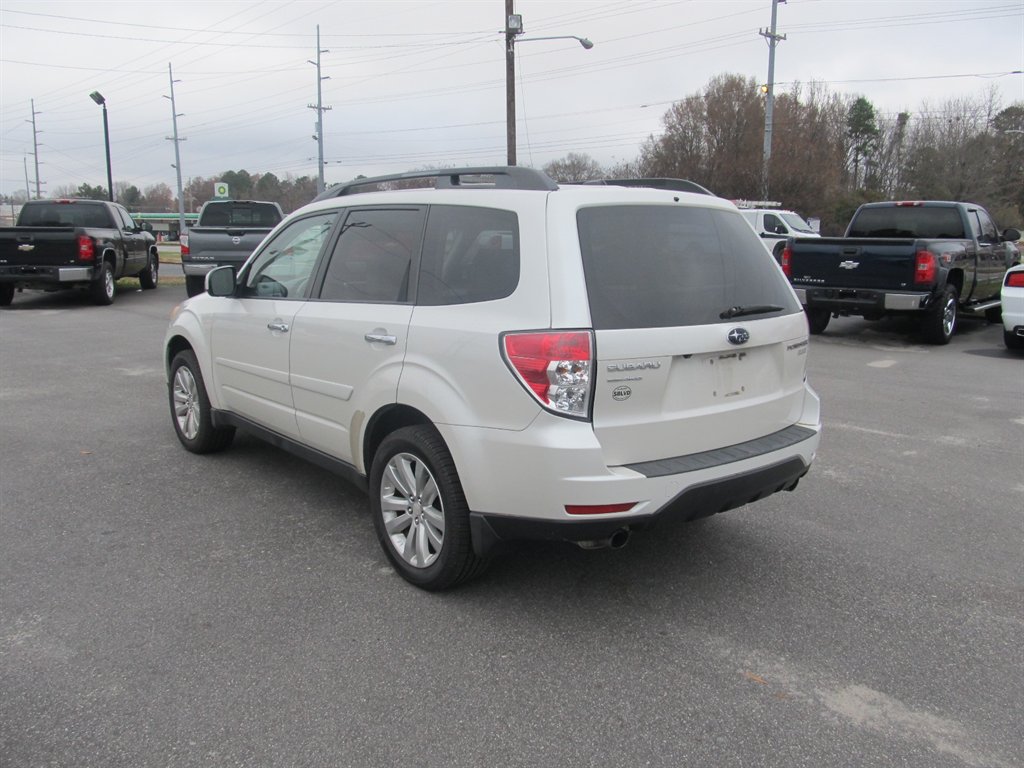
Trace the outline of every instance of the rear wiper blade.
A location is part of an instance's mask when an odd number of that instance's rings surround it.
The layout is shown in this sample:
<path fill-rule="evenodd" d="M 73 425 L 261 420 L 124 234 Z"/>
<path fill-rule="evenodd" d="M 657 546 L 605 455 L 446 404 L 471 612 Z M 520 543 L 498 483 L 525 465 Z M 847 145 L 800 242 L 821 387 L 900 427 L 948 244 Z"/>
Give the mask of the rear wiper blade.
<path fill-rule="evenodd" d="M 741 316 L 784 311 L 785 308 L 777 305 L 752 305 L 748 306 L 734 306 L 720 313 L 719 317 L 722 319 L 729 319 Z"/>

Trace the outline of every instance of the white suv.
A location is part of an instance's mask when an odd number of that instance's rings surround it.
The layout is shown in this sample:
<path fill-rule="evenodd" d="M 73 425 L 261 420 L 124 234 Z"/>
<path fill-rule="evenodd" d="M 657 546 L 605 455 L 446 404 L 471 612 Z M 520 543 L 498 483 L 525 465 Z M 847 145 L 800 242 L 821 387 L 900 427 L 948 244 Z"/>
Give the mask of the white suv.
<path fill-rule="evenodd" d="M 819 399 L 806 381 L 807 325 L 801 306 L 780 270 L 733 204 L 706 194 L 620 186 L 560 186 L 538 171 L 512 167 L 449 170 L 370 179 L 331 189 L 281 222 L 239 271 L 225 266 L 208 274 L 207 292 L 177 306 L 166 339 L 166 366 L 174 428 L 186 449 L 200 453 L 226 448 L 237 426 L 348 476 L 368 490 L 374 523 L 385 553 L 402 577 L 425 589 L 443 589 L 475 576 L 502 541 L 525 538 L 563 539 L 589 547 L 622 546 L 632 532 L 667 516 L 691 519 L 737 507 L 795 486 L 811 465 L 820 439 Z M 434 188 L 359 192 L 366 184 L 434 178 Z"/>

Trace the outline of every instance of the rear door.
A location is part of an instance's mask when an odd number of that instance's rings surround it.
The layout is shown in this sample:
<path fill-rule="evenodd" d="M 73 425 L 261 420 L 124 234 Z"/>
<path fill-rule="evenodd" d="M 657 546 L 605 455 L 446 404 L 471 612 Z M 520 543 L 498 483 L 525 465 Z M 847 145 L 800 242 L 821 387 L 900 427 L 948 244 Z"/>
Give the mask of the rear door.
<path fill-rule="evenodd" d="M 425 209 L 413 206 L 354 208 L 347 214 L 314 296 L 296 317 L 292 337 L 290 378 L 299 432 L 304 443 L 354 465 L 359 454 L 357 443 L 363 421 L 384 403 L 395 402 L 405 353 L 412 309 L 410 283 L 422 239 Z"/>
<path fill-rule="evenodd" d="M 580 209 L 577 219 L 597 355 L 596 386 L 593 408 L 593 426 L 610 466 L 668 458 L 731 446 L 781 431 L 795 423 L 803 408 L 807 329 L 801 307 L 777 265 L 767 258 L 757 237 L 736 211 L 676 205 L 608 206 Z"/>

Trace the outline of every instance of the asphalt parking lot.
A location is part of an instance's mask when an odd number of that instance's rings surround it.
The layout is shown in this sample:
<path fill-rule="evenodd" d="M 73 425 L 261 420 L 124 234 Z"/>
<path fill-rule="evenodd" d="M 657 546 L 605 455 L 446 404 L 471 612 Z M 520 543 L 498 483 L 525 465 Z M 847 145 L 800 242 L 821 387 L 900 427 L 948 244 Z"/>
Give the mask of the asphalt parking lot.
<path fill-rule="evenodd" d="M 835 320 L 809 347 L 810 380 L 822 397 L 825 431 L 818 462 L 797 490 L 699 522 L 638 533 L 624 550 L 591 552 L 556 543 L 521 545 L 471 585 L 445 594 L 421 593 L 393 574 L 377 545 L 363 496 L 338 478 L 244 435 L 224 454 L 200 458 L 182 450 L 171 427 L 160 355 L 170 309 L 185 296 L 182 285 L 121 293 L 112 307 L 96 307 L 75 296 L 19 295 L 0 318 L 0 765 L 7 766 L 796 766 L 1020 766 L 1024 674 L 1024 359 L 1003 349 L 1000 326 L 967 321 L 948 347 L 926 347 L 898 321 Z"/>

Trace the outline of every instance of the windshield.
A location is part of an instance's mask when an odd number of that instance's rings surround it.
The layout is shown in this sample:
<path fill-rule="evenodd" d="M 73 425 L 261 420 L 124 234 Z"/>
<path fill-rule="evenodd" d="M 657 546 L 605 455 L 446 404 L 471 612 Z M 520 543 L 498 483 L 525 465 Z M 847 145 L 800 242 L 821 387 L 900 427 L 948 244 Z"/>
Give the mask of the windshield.
<path fill-rule="evenodd" d="M 605 206 L 581 209 L 577 216 L 582 257 L 594 329 L 647 328 L 685 326 L 723 323 L 739 316 L 775 316 L 800 312 L 800 307 L 781 272 L 756 235 L 738 212 L 709 208 L 653 205 L 649 206 Z"/>
<path fill-rule="evenodd" d="M 780 216 L 792 230 L 805 233 L 816 234 L 808 222 L 805 221 L 800 215 L 793 213 L 779 213 Z"/>

